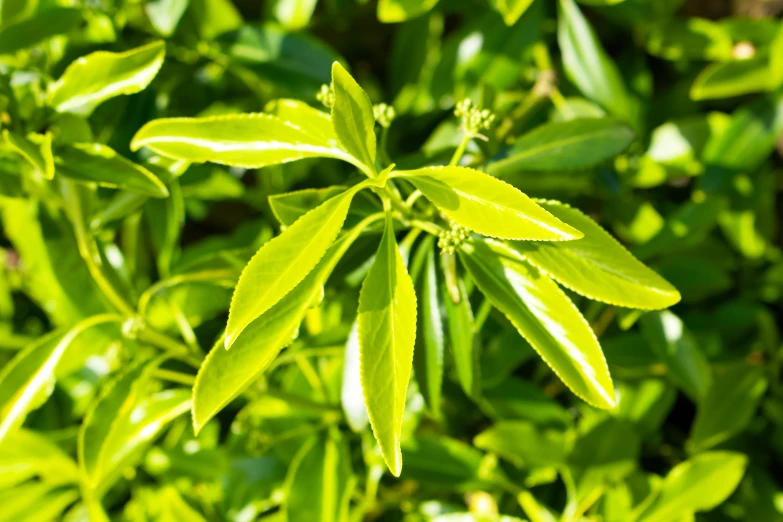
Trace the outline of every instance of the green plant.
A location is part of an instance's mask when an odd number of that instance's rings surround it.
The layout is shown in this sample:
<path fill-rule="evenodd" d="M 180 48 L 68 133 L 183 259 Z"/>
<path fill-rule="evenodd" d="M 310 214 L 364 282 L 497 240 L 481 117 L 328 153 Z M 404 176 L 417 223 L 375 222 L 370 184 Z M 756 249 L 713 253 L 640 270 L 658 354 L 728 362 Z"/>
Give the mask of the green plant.
<path fill-rule="evenodd" d="M 778 326 L 782 260 L 775 242 L 780 159 L 775 149 L 783 133 L 783 27 L 777 18 L 711 20 L 676 15 L 682 1 L 430 1 L 328 2 L 277 0 L 266 7 L 263 25 L 244 21 L 250 6 L 225 0 L 166 0 L 73 7 L 17 0 L 0 2 L 0 218 L 3 230 L 0 275 L 0 488 L 4 520 L 253 520 L 566 521 L 780 520 L 781 395 Z M 384 31 L 394 42 L 385 83 L 368 73 L 352 31 Z M 340 51 L 360 58 L 345 60 L 319 40 L 334 25 L 340 37 L 328 36 Z M 637 46 L 626 52 L 616 43 L 633 36 Z"/>

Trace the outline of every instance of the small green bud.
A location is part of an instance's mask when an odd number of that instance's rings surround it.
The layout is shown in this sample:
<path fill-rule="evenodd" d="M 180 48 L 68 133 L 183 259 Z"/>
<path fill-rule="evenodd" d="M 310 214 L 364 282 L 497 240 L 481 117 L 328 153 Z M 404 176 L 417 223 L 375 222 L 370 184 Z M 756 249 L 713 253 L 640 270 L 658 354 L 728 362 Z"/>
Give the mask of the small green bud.
<path fill-rule="evenodd" d="M 334 102 L 334 91 L 332 85 L 322 84 L 319 91 L 316 95 L 316 99 L 321 103 L 327 108 L 331 108 Z"/>
<path fill-rule="evenodd" d="M 384 103 L 380 103 L 373 106 L 373 111 L 374 117 L 378 124 L 385 128 L 389 127 L 396 116 L 395 109 L 391 106 Z"/>

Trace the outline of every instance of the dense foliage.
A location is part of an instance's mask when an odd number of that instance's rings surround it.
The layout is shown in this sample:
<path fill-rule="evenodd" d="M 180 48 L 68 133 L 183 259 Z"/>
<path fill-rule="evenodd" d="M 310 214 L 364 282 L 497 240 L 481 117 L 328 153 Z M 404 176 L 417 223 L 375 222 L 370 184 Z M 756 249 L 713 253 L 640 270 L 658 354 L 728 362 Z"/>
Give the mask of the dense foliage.
<path fill-rule="evenodd" d="M 600 0 L 275 0 L 263 3 L 223 0 L 0 0 L 0 520 L 358 522 L 362 520 L 426 522 L 606 522 L 783 521 L 783 348 L 780 337 L 783 274 L 777 205 L 783 185 L 783 26 L 776 1 Z"/>

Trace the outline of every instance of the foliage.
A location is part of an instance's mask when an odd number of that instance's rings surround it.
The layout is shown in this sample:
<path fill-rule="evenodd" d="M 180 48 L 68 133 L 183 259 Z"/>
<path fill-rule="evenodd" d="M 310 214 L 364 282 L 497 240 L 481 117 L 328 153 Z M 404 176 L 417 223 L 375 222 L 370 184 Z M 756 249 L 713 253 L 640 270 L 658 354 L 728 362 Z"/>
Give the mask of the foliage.
<path fill-rule="evenodd" d="M 198 0 L 98 1 L 4 0 L 0 2 L 0 501 L 0 520 L 352 521 L 627 522 L 783 520 L 781 344 L 779 336 L 783 272 L 778 232 L 783 124 L 783 22 L 771 16 L 709 18 L 688 0 L 277 0 L 263 3 Z"/>

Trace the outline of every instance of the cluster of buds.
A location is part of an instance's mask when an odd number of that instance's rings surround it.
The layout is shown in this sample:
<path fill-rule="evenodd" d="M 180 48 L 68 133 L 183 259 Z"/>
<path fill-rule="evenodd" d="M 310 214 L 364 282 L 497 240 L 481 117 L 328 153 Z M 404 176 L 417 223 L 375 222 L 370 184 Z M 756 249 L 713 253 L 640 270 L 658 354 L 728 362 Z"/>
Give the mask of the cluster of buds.
<path fill-rule="evenodd" d="M 331 85 L 322 84 L 319 91 L 316 95 L 316 99 L 321 103 L 327 108 L 331 108 L 334 102 L 334 91 Z"/>
<path fill-rule="evenodd" d="M 462 128 L 471 135 L 479 135 L 482 130 L 489 130 L 495 119 L 495 115 L 488 109 L 482 109 L 474 105 L 470 99 L 466 98 L 459 102 L 456 106 L 454 114 L 462 120 Z"/>
<path fill-rule="evenodd" d="M 378 124 L 385 128 L 389 127 L 396 116 L 396 113 L 393 107 L 385 103 L 381 103 L 373 106 L 373 114 L 375 119 Z"/>
<path fill-rule="evenodd" d="M 451 226 L 450 230 L 444 230 L 439 235 L 438 247 L 440 248 L 442 253 L 452 254 L 470 237 L 470 233 L 468 229 L 460 225 L 451 222 Z"/>

